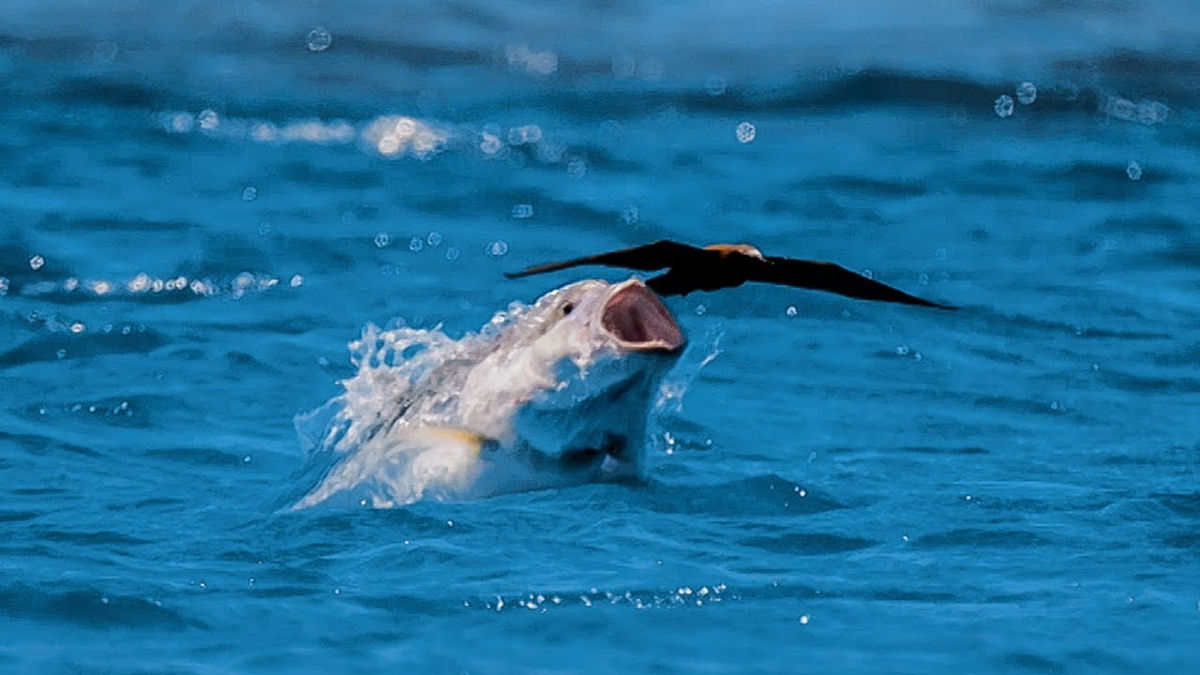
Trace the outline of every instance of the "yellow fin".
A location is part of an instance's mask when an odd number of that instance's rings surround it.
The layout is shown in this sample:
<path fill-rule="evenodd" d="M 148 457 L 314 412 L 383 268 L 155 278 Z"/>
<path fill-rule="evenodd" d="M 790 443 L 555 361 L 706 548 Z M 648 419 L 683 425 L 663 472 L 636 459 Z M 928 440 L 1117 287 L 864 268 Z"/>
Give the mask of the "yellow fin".
<path fill-rule="evenodd" d="M 399 428 L 386 435 L 372 439 L 350 452 L 330 470 L 320 483 L 294 505 L 293 510 L 315 506 L 340 493 L 364 493 L 376 507 L 389 507 L 418 501 L 428 494 L 449 495 L 464 493 L 470 490 L 480 472 L 482 451 L 496 442 L 466 429 L 443 427 Z"/>

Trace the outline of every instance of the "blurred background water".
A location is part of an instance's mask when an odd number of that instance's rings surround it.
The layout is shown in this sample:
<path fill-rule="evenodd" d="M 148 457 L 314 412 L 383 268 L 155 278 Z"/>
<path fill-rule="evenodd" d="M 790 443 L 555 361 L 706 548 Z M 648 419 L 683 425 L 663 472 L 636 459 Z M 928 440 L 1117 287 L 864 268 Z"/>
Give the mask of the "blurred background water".
<path fill-rule="evenodd" d="M 0 565 L 0 670 L 34 672 L 348 671 L 405 668 L 442 672 L 652 671 L 1033 672 L 1193 672 L 1200 664 L 1200 346 L 1198 180 L 1200 176 L 1200 19 L 1192 1 L 1040 0 L 789 2 L 291 2 L 6 0 L 0 17 Z M 646 480 L 390 510 L 279 512 L 305 459 L 291 420 L 332 397 L 351 370 L 346 346 L 368 322 L 473 331 L 513 300 L 528 301 L 579 274 L 504 282 L 502 270 L 667 237 L 693 242 L 751 241 L 773 254 L 833 260 L 923 296 L 964 306 L 951 314 L 754 286 L 671 301 L 692 344 L 671 377 L 671 401 L 652 411 Z"/>

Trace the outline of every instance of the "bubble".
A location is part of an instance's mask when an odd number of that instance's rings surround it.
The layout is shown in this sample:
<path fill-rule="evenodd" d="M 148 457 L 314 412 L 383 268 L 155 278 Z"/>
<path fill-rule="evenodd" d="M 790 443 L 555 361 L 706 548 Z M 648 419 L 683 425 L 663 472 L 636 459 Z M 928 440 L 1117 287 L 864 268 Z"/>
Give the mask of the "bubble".
<path fill-rule="evenodd" d="M 431 247 L 437 248 L 441 244 L 443 240 L 443 236 L 439 232 L 433 231 L 428 234 L 426 238 L 426 243 Z"/>
<path fill-rule="evenodd" d="M 755 140 L 757 133 L 755 125 L 747 121 L 744 121 L 737 125 L 735 132 L 738 141 L 744 144 L 750 143 Z"/>
<path fill-rule="evenodd" d="M 700 304 L 695 307 L 695 313 L 699 316 L 704 315 L 707 311 L 706 305 Z"/>
<path fill-rule="evenodd" d="M 1024 105 L 1029 105 L 1035 102 L 1037 95 L 1037 87 L 1031 82 L 1026 81 L 1021 83 L 1016 90 L 1017 100 Z"/>
<path fill-rule="evenodd" d="M 320 52 L 326 50 L 331 44 L 332 40 L 332 36 L 329 30 L 322 26 L 318 26 L 309 32 L 306 40 L 308 49 L 313 52 Z"/>
<path fill-rule="evenodd" d="M 786 316 L 793 317 L 797 316 L 798 312 L 797 308 L 793 305 L 794 306 L 788 306 L 786 310 Z"/>
<path fill-rule="evenodd" d="M 303 276 L 299 274 L 294 274 L 289 281 L 289 285 L 294 288 L 301 286 L 303 284 L 304 280 Z"/>
<path fill-rule="evenodd" d="M 257 188 L 253 186 L 246 186 L 242 192 L 242 199 L 245 201 L 252 201 L 256 199 L 258 194 Z"/>
<path fill-rule="evenodd" d="M 726 83 L 723 78 L 716 76 L 712 76 L 707 79 L 705 85 L 706 94 L 715 97 L 724 95 L 726 91 Z"/>
<path fill-rule="evenodd" d="M 639 210 L 636 206 L 630 205 L 622 209 L 619 215 L 621 222 L 626 225 L 634 225 L 638 223 L 639 219 Z"/>
<path fill-rule="evenodd" d="M 864 269 L 861 274 L 864 277 L 868 279 L 874 279 L 873 271 L 869 269 Z"/>
<path fill-rule="evenodd" d="M 802 625 L 806 625 L 808 624 L 810 619 L 809 615 L 805 614 L 806 615 L 802 615 L 799 617 L 799 621 Z"/>
<path fill-rule="evenodd" d="M 417 236 L 411 237 L 409 242 L 408 247 L 411 252 L 417 252 L 421 251 L 424 247 L 425 242 L 421 237 Z"/>
<path fill-rule="evenodd" d="M 84 323 L 78 321 L 73 323 L 70 327 L 70 331 L 75 334 L 82 333 L 86 327 Z"/>
<path fill-rule="evenodd" d="M 448 261 L 454 261 L 459 258 L 461 253 L 457 247 L 450 246 L 446 251 L 445 258 Z"/>
<path fill-rule="evenodd" d="M 44 258 L 40 255 L 35 255 L 30 258 L 29 263 L 32 270 L 39 270 L 45 263 Z"/>
<path fill-rule="evenodd" d="M 376 234 L 374 238 L 374 245 L 378 248 L 385 248 L 391 244 L 391 236 L 386 232 L 381 231 Z"/>
<path fill-rule="evenodd" d="M 994 112 L 1001 118 L 1006 118 L 1012 115 L 1014 110 L 1014 101 L 1009 95 L 1005 94 L 997 98 L 994 103 Z"/>
<path fill-rule="evenodd" d="M 1129 179 L 1133 181 L 1137 181 L 1141 179 L 1143 172 L 1139 163 L 1135 161 L 1130 161 L 1126 169 L 1126 173 Z"/>
<path fill-rule="evenodd" d="M 10 281 L 7 277 L 0 276 L 0 297 L 7 295 L 9 288 Z"/>
<path fill-rule="evenodd" d="M 534 212 L 532 204 L 517 204 L 512 207 L 511 213 L 513 218 L 518 219 L 527 219 L 532 217 Z"/>
<path fill-rule="evenodd" d="M 56 358 L 60 360 L 65 358 L 67 354 L 67 350 L 59 348 L 56 352 Z"/>
<path fill-rule="evenodd" d="M 502 240 L 497 240 L 488 244 L 485 250 L 486 254 L 492 257 L 501 257 L 507 254 L 509 248 L 508 243 Z"/>

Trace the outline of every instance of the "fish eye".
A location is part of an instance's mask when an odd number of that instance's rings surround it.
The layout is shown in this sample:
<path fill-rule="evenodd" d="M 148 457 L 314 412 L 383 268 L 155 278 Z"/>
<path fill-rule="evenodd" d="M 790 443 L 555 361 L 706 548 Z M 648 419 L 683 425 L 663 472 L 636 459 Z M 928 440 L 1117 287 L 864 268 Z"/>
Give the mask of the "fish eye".
<path fill-rule="evenodd" d="M 569 314 L 573 311 L 574 307 L 574 303 L 568 302 L 562 306 L 562 312 L 564 316 Z"/>

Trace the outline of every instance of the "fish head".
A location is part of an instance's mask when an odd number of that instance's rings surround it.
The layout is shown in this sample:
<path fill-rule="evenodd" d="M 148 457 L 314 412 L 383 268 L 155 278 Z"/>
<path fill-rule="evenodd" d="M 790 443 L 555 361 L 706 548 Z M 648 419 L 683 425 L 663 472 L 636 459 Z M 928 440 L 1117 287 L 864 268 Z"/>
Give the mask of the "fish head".
<path fill-rule="evenodd" d="M 490 403 L 470 406 L 478 413 L 470 426 L 499 439 L 528 460 L 542 463 L 554 471 L 591 476 L 599 472 L 636 473 L 640 468 L 649 403 L 661 379 L 680 355 L 686 342 L 678 323 L 658 297 L 639 279 L 612 284 L 597 280 L 581 281 L 550 292 L 525 311 L 501 336 L 497 350 L 474 371 L 465 392 L 490 392 Z"/>

